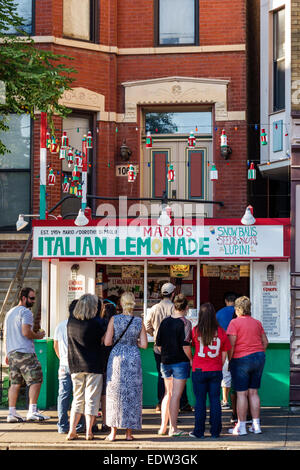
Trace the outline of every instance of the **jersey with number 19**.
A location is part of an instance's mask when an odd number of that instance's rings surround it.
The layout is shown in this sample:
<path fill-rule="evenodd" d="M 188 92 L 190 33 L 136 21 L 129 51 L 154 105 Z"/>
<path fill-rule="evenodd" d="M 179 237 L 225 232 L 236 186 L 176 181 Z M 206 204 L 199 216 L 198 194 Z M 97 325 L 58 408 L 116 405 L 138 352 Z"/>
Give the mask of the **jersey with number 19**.
<path fill-rule="evenodd" d="M 203 343 L 199 334 L 198 335 L 197 327 L 194 327 L 192 333 L 192 344 L 195 348 L 194 356 L 193 357 L 192 370 L 194 373 L 195 369 L 201 369 L 203 372 L 208 371 L 217 371 L 222 370 L 222 351 L 228 351 L 231 349 L 231 345 L 227 335 L 223 328 L 219 327 L 213 340 L 210 345 L 206 346 Z"/>

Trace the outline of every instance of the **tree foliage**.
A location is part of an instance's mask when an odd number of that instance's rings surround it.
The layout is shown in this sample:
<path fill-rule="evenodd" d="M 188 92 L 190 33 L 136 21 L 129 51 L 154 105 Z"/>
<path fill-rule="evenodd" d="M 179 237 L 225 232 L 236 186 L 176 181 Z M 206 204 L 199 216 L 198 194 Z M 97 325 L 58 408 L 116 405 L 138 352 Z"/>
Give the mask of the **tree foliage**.
<path fill-rule="evenodd" d="M 147 113 L 146 118 L 146 131 L 150 131 L 153 133 L 155 132 L 161 134 L 171 134 L 175 132 L 177 128 L 175 123 L 172 120 L 173 114 L 165 112 L 156 113 Z"/>
<path fill-rule="evenodd" d="M 65 116 L 71 111 L 58 103 L 65 90 L 71 89 L 72 79 L 70 75 L 76 71 L 65 65 L 66 61 L 71 60 L 68 56 L 55 54 L 51 51 L 39 49 L 29 35 L 23 30 L 24 19 L 18 15 L 15 0 L 0 0 L 0 91 L 0 131 L 7 131 L 9 127 L 5 118 L 9 113 L 28 113 L 33 117 L 37 111 L 46 112 L 49 126 L 53 130 L 53 114 Z M 8 153 L 7 149 L 0 138 L 0 154 Z M 8 34 L 12 28 L 17 32 L 14 34 Z"/>

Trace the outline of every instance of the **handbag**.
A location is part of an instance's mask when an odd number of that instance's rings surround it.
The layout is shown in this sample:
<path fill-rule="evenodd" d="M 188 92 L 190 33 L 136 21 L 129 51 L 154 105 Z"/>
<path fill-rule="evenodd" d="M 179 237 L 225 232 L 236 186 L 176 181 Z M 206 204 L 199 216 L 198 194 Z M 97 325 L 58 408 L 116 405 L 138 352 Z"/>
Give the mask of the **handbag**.
<path fill-rule="evenodd" d="M 122 333 L 119 337 L 114 343 L 112 346 L 113 347 L 118 343 L 125 333 L 129 327 L 132 322 L 134 318 L 133 316 L 132 316 L 126 327 Z"/>

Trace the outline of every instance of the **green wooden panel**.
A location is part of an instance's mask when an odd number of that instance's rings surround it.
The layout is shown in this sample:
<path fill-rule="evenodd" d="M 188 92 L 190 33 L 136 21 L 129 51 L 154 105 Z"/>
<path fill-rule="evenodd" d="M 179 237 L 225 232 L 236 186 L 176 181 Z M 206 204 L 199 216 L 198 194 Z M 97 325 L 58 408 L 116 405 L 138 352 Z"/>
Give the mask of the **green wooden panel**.
<path fill-rule="evenodd" d="M 261 386 L 259 393 L 262 406 L 289 406 L 289 379 L 290 355 L 289 344 L 269 344 L 266 354 L 266 362 L 263 374 Z M 147 349 L 142 351 L 143 383 L 143 405 L 150 407 L 156 406 L 157 402 L 157 377 L 156 366 L 153 351 L 153 343 L 150 343 Z M 195 401 L 192 386 L 191 377 L 187 382 L 187 392 L 190 404 L 194 405 Z"/>
<path fill-rule="evenodd" d="M 42 410 L 56 405 L 57 400 L 58 382 L 58 377 L 57 373 L 58 369 L 58 359 L 55 353 L 53 345 L 53 339 L 46 339 L 44 340 L 35 340 L 35 349 L 38 359 L 41 363 L 43 374 L 43 381 L 40 392 L 38 402 L 38 408 Z"/>

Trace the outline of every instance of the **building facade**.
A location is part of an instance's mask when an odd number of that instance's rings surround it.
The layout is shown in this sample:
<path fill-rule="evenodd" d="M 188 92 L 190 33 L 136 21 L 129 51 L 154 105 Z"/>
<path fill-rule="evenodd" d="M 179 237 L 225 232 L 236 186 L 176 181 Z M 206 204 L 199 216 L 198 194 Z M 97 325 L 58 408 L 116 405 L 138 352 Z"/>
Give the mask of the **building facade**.
<path fill-rule="evenodd" d="M 56 324 L 65 318 L 69 299 L 86 291 L 95 292 L 100 296 L 119 294 L 128 287 L 136 293 L 137 308 L 144 317 L 149 307 L 158 300 L 160 284 L 170 278 L 189 297 L 191 318 L 195 319 L 201 302 L 212 301 L 217 309 L 223 307 L 223 294 L 229 290 L 251 297 L 255 316 L 264 321 L 271 339 L 263 403 L 268 404 L 286 404 L 287 382 L 286 358 L 289 354 L 288 292 L 289 266 L 289 220 L 285 209 L 275 214 L 267 202 L 269 194 L 260 159 L 260 143 L 261 135 L 259 99 L 259 2 L 242 0 L 227 1 L 199 0 L 122 0 L 47 0 L 33 4 L 31 0 L 19 2 L 27 12 L 28 23 L 36 45 L 73 58 L 71 65 L 76 71 L 71 91 L 65 92 L 60 101 L 72 110 L 66 119 L 55 118 L 56 140 L 66 131 L 73 154 L 82 152 L 82 139 L 90 130 L 94 144 L 88 152 L 87 202 L 91 211 L 88 226 L 75 233 L 74 220 L 81 206 L 81 198 L 72 197 L 51 211 L 66 194 L 62 188 L 65 180 L 78 193 L 82 170 L 77 168 L 79 181 L 73 179 L 74 165 L 47 149 L 47 171 L 55 176 L 55 184 L 47 185 L 46 202 L 52 216 L 63 216 L 63 220 L 53 218 L 33 224 L 33 258 L 41 263 L 41 319 L 50 339 Z M 20 116 L 14 126 L 20 137 L 20 155 L 24 154 L 23 141 L 27 149 L 26 169 L 17 158 L 16 168 L 1 167 L 2 189 L 11 177 L 19 189 L 13 202 L 3 190 L 2 208 L 1 257 L 18 257 L 29 235 L 16 231 L 14 225 L 20 213 L 40 214 L 40 117 L 38 113 L 34 122 Z M 162 198 L 172 214 L 167 231 L 158 226 Z M 249 227 L 244 227 L 241 219 L 249 203 L 253 204 L 256 221 Z M 120 242 L 120 216 L 131 231 L 125 242 Z M 120 209 L 119 196 L 128 197 L 125 216 Z M 137 216 L 142 216 L 143 237 L 135 227 Z M 109 240 L 101 230 L 105 224 L 113 230 Z M 192 242 L 185 246 L 184 230 L 188 228 Z M 258 182 L 248 175 L 253 162 Z M 153 394 L 144 397 L 145 404 L 153 404 Z M 153 365 L 147 355 L 146 376 Z M 280 364 L 278 377 L 272 367 L 272 363 Z M 131 181 L 128 167 L 130 163 L 133 171 Z M 175 178 L 168 173 L 175 170 Z"/>

